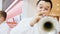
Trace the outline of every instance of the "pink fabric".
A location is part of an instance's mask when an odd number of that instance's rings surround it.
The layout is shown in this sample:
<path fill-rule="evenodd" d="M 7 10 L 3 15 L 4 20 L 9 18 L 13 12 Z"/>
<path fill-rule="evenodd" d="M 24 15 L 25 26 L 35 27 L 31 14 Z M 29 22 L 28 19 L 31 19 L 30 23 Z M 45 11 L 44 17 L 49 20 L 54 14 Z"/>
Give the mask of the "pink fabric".
<path fill-rule="evenodd" d="M 21 14 L 22 10 L 22 6 L 21 8 L 22 4 L 22 2 L 19 2 L 19 3 L 15 5 L 12 9 L 7 12 L 7 19 L 11 18 L 20 14 Z"/>

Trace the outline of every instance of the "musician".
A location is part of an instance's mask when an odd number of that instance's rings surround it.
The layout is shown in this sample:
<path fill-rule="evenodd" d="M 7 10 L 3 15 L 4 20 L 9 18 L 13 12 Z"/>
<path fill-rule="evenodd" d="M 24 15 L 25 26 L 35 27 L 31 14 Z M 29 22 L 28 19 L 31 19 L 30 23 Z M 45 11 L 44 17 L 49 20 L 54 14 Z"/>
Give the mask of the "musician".
<path fill-rule="evenodd" d="M 38 2 L 37 0 L 36 8 L 37 6 L 37 11 L 36 16 L 32 17 L 33 18 L 28 18 L 24 19 L 13 29 L 12 30 L 10 34 L 41 34 L 37 32 L 40 32 L 36 29 L 39 28 L 34 25 L 37 24 L 41 18 L 43 18 L 45 16 L 49 16 L 50 13 L 52 9 L 52 1 L 50 0 L 39 0 Z"/>

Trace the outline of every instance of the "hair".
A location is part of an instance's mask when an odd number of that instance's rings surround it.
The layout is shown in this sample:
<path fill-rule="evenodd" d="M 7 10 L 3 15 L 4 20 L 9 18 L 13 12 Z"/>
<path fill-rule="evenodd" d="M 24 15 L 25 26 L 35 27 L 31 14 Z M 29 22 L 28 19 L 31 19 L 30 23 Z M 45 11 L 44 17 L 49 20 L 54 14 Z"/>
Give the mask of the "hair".
<path fill-rule="evenodd" d="M 36 2 L 38 3 L 35 5 L 38 5 L 40 1 L 42 1 L 49 2 L 51 5 L 51 10 L 52 8 L 52 1 L 50 0 L 40 0 Z"/>
<path fill-rule="evenodd" d="M 0 17 L 4 17 L 5 20 L 7 16 L 7 13 L 6 12 L 2 10 L 1 12 L 0 10 Z"/>

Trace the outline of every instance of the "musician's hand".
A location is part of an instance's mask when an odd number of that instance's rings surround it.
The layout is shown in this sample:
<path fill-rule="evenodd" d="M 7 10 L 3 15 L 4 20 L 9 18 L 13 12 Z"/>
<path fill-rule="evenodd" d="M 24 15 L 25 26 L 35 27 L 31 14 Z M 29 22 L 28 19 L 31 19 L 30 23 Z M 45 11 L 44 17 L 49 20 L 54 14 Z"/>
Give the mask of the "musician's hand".
<path fill-rule="evenodd" d="M 31 21 L 30 25 L 31 25 L 33 28 L 34 24 L 38 23 L 41 18 L 48 15 L 44 14 L 37 13 L 35 18 Z"/>

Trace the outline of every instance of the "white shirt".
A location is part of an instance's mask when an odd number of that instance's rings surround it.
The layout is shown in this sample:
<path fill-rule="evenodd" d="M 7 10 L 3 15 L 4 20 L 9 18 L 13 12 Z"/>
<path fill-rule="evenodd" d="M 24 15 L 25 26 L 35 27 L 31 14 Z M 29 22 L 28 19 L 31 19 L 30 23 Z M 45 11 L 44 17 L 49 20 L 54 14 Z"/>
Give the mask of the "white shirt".
<path fill-rule="evenodd" d="M 10 33 L 11 34 L 34 34 L 32 33 L 33 31 L 33 27 L 31 27 L 29 23 L 30 23 L 32 18 L 26 18 L 28 19 L 23 19 L 15 28 L 14 27 Z"/>
<path fill-rule="evenodd" d="M 33 28 L 32 26 L 31 28 L 30 23 L 33 18 L 28 18 L 30 19 L 26 19 L 22 20 L 15 28 L 14 27 L 10 33 L 11 34 L 41 34 L 40 30 L 39 32 L 39 27 L 36 23 Z M 46 34 L 45 32 L 44 34 Z"/>
<path fill-rule="evenodd" d="M 9 27 L 6 22 L 4 22 L 0 24 L 0 34 L 8 34 L 9 32 Z"/>

